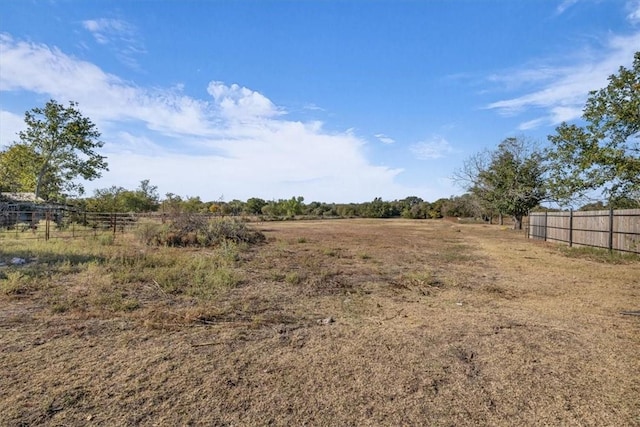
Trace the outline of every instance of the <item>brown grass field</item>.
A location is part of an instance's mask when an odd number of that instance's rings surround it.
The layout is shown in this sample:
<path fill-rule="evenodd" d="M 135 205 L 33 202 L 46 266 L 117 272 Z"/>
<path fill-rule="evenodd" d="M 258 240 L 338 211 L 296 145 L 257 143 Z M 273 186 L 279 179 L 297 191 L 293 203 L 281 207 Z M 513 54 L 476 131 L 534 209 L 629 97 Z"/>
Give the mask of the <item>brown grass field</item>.
<path fill-rule="evenodd" d="M 264 231 L 268 242 L 250 248 L 231 244 L 214 249 L 148 248 L 127 234 L 116 238 L 41 242 L 0 239 L 0 316 L 0 424 L 8 426 L 131 426 L 269 426 L 640 426 L 640 317 L 627 312 L 640 311 L 640 260 L 536 242 L 503 227 L 430 220 L 335 220 L 262 223 L 253 226 Z M 7 263 L 14 256 L 24 257 L 29 263 L 17 267 Z"/>

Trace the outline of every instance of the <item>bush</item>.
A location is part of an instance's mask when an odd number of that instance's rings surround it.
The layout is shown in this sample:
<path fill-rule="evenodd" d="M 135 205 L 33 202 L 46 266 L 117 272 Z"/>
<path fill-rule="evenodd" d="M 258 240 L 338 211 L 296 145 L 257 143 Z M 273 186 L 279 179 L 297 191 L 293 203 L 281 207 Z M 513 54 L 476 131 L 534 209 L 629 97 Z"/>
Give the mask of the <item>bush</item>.
<path fill-rule="evenodd" d="M 207 247 L 219 245 L 228 242 L 253 244 L 262 242 L 266 239 L 263 233 L 250 229 L 246 223 L 227 218 L 210 219 L 201 215 L 183 215 L 177 216 L 164 225 L 143 223 L 136 232 L 138 239 L 148 245 L 161 245 L 177 247 L 202 246 Z"/>
<path fill-rule="evenodd" d="M 135 236 L 143 243 L 149 245 L 157 243 L 156 239 L 162 232 L 163 225 L 155 221 L 147 220 L 143 220 L 138 223 L 138 225 L 134 231 Z"/>
<path fill-rule="evenodd" d="M 207 231 L 207 237 L 211 244 L 217 244 L 223 241 L 232 241 L 236 243 L 246 243 L 253 244 L 263 242 L 265 238 L 264 234 L 258 231 L 250 229 L 246 223 L 230 219 L 217 219 L 210 222 Z"/>

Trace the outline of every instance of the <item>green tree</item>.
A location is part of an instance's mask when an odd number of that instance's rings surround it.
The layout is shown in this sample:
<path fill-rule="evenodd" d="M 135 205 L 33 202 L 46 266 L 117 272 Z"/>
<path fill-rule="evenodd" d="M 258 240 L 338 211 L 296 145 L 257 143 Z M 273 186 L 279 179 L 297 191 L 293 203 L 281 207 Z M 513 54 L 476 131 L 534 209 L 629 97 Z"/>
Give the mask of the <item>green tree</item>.
<path fill-rule="evenodd" d="M 340 204 L 336 205 L 336 212 L 338 216 L 347 218 L 357 216 L 358 214 L 359 209 L 357 204 L 349 203 L 351 204 Z"/>
<path fill-rule="evenodd" d="M 299 196 L 297 197 L 293 197 L 287 200 L 281 200 L 280 203 L 282 204 L 284 212 L 285 212 L 286 216 L 291 217 L 302 214 L 304 209 L 304 196 Z"/>
<path fill-rule="evenodd" d="M 126 211 L 123 201 L 122 195 L 128 191 L 125 188 L 115 185 L 108 188 L 96 189 L 92 198 L 87 198 L 85 202 L 85 206 L 88 211 L 97 212 L 122 212 Z"/>
<path fill-rule="evenodd" d="M 442 209 L 444 216 L 463 218 L 476 218 L 482 216 L 482 210 L 478 198 L 472 194 L 468 193 L 459 196 L 451 196 Z"/>
<path fill-rule="evenodd" d="M 148 211 L 156 211 L 159 206 L 159 199 L 160 199 L 157 187 L 158 186 L 152 185 L 151 186 L 149 178 L 141 181 L 139 186 L 135 192 L 137 197 L 140 201 L 139 206 L 141 212 Z"/>
<path fill-rule="evenodd" d="M 258 215 L 262 213 L 262 209 L 267 203 L 266 201 L 260 198 L 250 198 L 246 201 L 245 206 L 245 208 L 248 214 Z"/>
<path fill-rule="evenodd" d="M 371 202 L 363 203 L 361 208 L 360 215 L 364 217 L 375 218 L 389 218 L 400 214 L 394 210 L 394 208 L 390 202 L 384 201 L 379 197 L 377 197 Z"/>
<path fill-rule="evenodd" d="M 335 204 L 331 204 L 327 203 L 314 201 L 306 205 L 303 212 L 303 215 L 319 216 L 324 217 L 331 217 L 338 216 Z"/>
<path fill-rule="evenodd" d="M 454 178 L 465 186 L 468 191 L 482 201 L 486 208 L 494 209 L 501 214 L 510 215 L 514 220 L 514 229 L 521 229 L 523 217 L 528 214 L 529 210 L 536 206 L 548 196 L 545 183 L 546 167 L 544 156 L 532 143 L 523 138 L 507 138 L 493 151 L 485 152 L 470 158 L 461 171 L 457 172 Z"/>
<path fill-rule="evenodd" d="M 148 212 L 158 210 L 158 198 L 157 187 L 150 185 L 150 180 L 143 180 L 135 191 L 127 190 L 124 187 L 114 186 L 107 188 L 95 190 L 94 197 L 86 199 L 85 204 L 87 210 L 99 212 Z"/>
<path fill-rule="evenodd" d="M 441 198 L 430 204 L 429 209 L 427 213 L 429 218 L 434 219 L 438 219 L 444 216 L 443 212 L 444 208 L 448 202 L 448 199 L 444 198 Z"/>
<path fill-rule="evenodd" d="M 205 204 L 200 198 L 199 196 L 195 196 L 189 197 L 189 196 L 181 202 L 181 211 L 189 213 L 203 213 L 208 212 L 208 208 Z"/>
<path fill-rule="evenodd" d="M 104 158 L 95 151 L 103 146 L 103 142 L 99 140 L 100 134 L 92 122 L 81 114 L 75 102 L 70 102 L 67 108 L 53 100 L 49 100 L 43 108 L 35 108 L 25 113 L 26 130 L 19 132 L 20 143 L 30 149 L 36 155 L 31 158 L 32 164 L 29 169 L 35 176 L 35 196 L 50 199 L 63 196 L 64 191 L 70 191 L 82 194 L 84 190 L 82 184 L 73 181 L 79 177 L 88 180 L 99 178 L 102 170 L 107 170 L 107 164 Z"/>
<path fill-rule="evenodd" d="M 170 192 L 165 194 L 165 199 L 160 202 L 160 207 L 163 213 L 174 214 L 180 213 L 182 210 L 182 205 L 183 201 L 180 196 Z"/>
<path fill-rule="evenodd" d="M 30 147 L 24 144 L 18 144 L 12 145 L 6 149 L 0 152 L 0 191 L 13 192 L 35 192 L 37 171 L 36 169 L 37 165 L 40 161 L 38 154 Z M 48 183 L 56 184 L 56 177 L 50 172 L 45 181 Z M 49 189 L 44 190 L 49 192 Z"/>
<path fill-rule="evenodd" d="M 607 87 L 590 93 L 583 112 L 584 126 L 562 123 L 549 138 L 553 146 L 549 153 L 549 157 L 552 161 L 551 178 L 551 190 L 556 199 L 564 201 L 583 197 L 595 190 L 600 190 L 608 198 L 612 200 L 621 196 L 630 197 L 640 200 L 640 147 L 639 143 L 640 123 L 640 52 L 636 52 L 631 70 L 621 66 L 617 74 L 609 77 Z"/>

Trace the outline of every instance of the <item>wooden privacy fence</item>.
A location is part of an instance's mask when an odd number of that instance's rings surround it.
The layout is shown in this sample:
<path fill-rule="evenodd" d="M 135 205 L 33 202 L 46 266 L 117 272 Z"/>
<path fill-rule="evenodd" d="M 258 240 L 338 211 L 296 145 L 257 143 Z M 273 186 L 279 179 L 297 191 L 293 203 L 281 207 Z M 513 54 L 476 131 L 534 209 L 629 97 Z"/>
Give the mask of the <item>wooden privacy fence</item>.
<path fill-rule="evenodd" d="M 538 212 L 529 214 L 528 238 L 566 243 L 570 246 L 586 246 L 604 248 L 617 251 L 636 253 L 640 253 L 640 209 L 627 209 L 623 210 L 610 210 L 588 211 Z"/>

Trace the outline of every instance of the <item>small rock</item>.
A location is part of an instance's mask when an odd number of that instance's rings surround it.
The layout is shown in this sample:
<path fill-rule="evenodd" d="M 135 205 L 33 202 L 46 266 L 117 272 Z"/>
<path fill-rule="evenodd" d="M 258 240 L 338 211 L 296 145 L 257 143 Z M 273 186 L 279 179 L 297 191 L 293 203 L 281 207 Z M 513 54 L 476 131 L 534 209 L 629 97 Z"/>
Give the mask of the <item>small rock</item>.
<path fill-rule="evenodd" d="M 22 258 L 16 257 L 14 257 L 11 261 L 12 264 L 15 265 L 22 265 L 26 263 L 26 260 Z"/>
<path fill-rule="evenodd" d="M 328 317 L 326 318 L 317 320 L 317 323 L 321 325 L 327 325 L 332 323 L 336 321 L 332 318 L 334 317 Z"/>
<path fill-rule="evenodd" d="M 456 302 L 457 307 L 458 306 L 462 306 L 464 304 L 461 302 Z"/>

